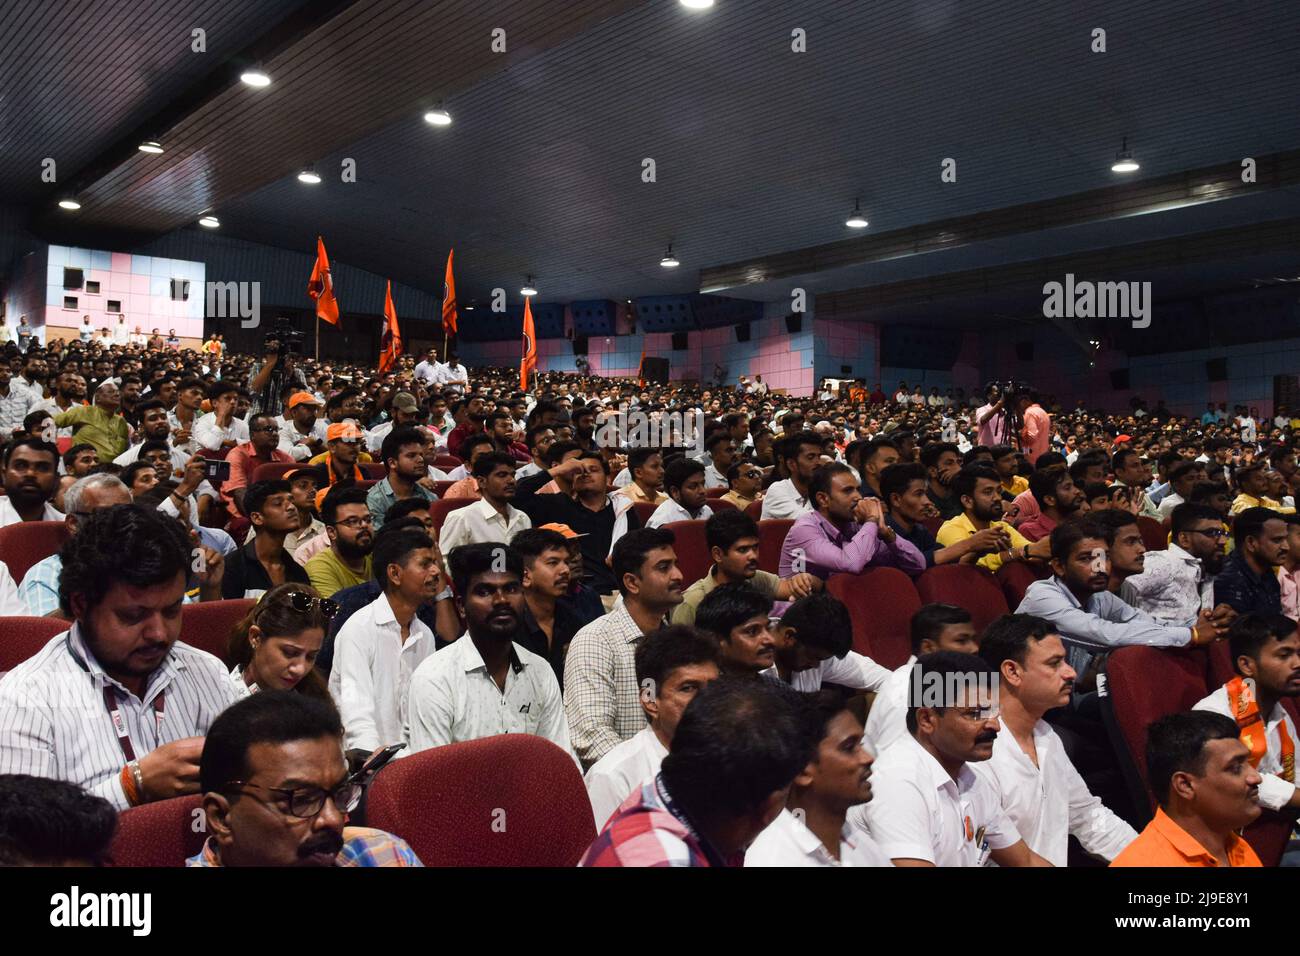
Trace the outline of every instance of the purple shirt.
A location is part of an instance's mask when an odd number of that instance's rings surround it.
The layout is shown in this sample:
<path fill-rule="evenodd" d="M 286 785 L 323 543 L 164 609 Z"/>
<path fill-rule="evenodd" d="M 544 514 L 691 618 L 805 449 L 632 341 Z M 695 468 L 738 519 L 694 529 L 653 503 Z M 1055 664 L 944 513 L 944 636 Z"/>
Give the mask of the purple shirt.
<path fill-rule="evenodd" d="M 799 517 L 791 527 L 783 545 L 779 566 L 779 577 L 786 578 L 797 572 L 792 567 L 795 551 L 802 550 L 804 566 L 802 570 L 824 580 L 834 573 L 859 573 L 869 566 L 893 566 L 915 577 L 926 570 L 926 562 L 923 555 L 914 545 L 897 535 L 891 544 L 880 539 L 878 526 L 874 523 L 862 525 L 852 521 L 843 532 L 817 511 Z"/>

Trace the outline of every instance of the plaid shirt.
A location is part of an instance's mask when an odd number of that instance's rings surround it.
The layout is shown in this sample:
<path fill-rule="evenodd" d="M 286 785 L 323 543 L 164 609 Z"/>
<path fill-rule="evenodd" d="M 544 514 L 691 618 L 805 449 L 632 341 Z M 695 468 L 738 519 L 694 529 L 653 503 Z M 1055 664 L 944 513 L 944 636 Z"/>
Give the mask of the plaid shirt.
<path fill-rule="evenodd" d="M 345 827 L 343 831 L 343 846 L 337 856 L 336 867 L 423 867 L 422 863 L 408 844 L 399 837 L 377 829 L 357 827 Z M 186 860 L 186 867 L 218 867 L 223 866 L 213 848 L 213 838 L 209 837 L 200 853 Z"/>
<path fill-rule="evenodd" d="M 570 643 L 564 669 L 565 706 L 572 744 L 584 767 L 588 768 L 619 743 L 632 737 L 645 726 L 645 718 L 640 705 L 633 653 L 643 634 L 623 603 L 615 609 L 580 629 Z"/>
<path fill-rule="evenodd" d="M 743 852 L 727 860 L 707 846 L 674 805 L 660 774 L 644 783 L 625 800 L 587 851 L 579 865 L 583 867 L 702 867 L 743 865 Z"/>

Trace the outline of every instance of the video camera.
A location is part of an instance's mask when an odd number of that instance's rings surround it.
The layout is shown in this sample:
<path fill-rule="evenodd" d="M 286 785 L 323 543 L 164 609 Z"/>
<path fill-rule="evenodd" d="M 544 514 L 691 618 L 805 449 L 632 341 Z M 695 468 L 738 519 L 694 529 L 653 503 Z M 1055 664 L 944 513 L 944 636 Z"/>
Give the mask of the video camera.
<path fill-rule="evenodd" d="M 264 338 L 264 350 L 269 354 L 292 355 L 302 355 L 305 337 L 304 333 L 294 328 L 291 322 L 286 318 L 281 317 L 266 331 Z"/>

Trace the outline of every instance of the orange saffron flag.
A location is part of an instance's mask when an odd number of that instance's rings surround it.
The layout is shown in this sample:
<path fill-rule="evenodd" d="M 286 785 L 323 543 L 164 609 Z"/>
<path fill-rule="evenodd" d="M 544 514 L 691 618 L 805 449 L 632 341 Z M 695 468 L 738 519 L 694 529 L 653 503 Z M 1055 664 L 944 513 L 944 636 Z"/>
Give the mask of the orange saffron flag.
<path fill-rule="evenodd" d="M 395 366 L 403 351 L 402 341 L 391 293 L 391 280 L 389 280 L 387 286 L 384 310 L 385 322 L 384 330 L 381 339 L 381 348 L 378 364 L 378 373 L 383 374 Z"/>
<path fill-rule="evenodd" d="M 317 258 L 309 281 L 308 294 L 316 303 L 316 316 L 335 326 L 339 326 L 339 311 L 333 288 L 329 262 L 323 242 L 323 238 L 318 236 Z"/>
<path fill-rule="evenodd" d="M 442 320 L 445 337 L 457 334 L 457 315 L 456 298 L 453 271 L 453 262 L 454 248 L 449 253 L 446 266 L 444 286 L 444 296 L 442 304 Z"/>
<path fill-rule="evenodd" d="M 525 305 L 523 323 L 523 357 L 521 363 L 521 391 L 527 391 L 529 374 L 535 370 L 537 362 L 537 354 L 534 323 L 531 312 L 529 299 L 525 297 Z"/>

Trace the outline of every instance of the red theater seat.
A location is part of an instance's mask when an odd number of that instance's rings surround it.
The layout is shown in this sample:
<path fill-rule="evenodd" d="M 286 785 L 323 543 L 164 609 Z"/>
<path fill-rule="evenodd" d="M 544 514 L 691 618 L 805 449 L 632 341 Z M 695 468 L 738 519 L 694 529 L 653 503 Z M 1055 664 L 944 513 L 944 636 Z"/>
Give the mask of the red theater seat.
<path fill-rule="evenodd" d="M 443 499 L 448 489 L 458 482 L 455 481 L 434 481 L 434 492 L 438 497 L 439 499 Z"/>
<path fill-rule="evenodd" d="M 710 499 L 719 498 L 729 493 L 729 487 L 722 487 L 706 488 L 706 496 Z"/>
<path fill-rule="evenodd" d="M 443 471 L 450 471 L 460 466 L 464 463 L 459 457 L 450 455 L 442 455 L 434 457 L 433 466 Z"/>
<path fill-rule="evenodd" d="M 744 510 L 747 515 L 756 521 L 761 520 L 762 506 L 762 500 L 757 500 L 748 505 Z"/>
<path fill-rule="evenodd" d="M 726 510 L 738 510 L 731 501 L 721 498 L 710 498 L 707 503 L 711 510 L 715 513 Z"/>
<path fill-rule="evenodd" d="M 542 737 L 521 733 L 495 736 L 431 749 L 397 760 L 380 772 L 370 790 L 366 811 L 367 824 L 405 838 L 427 867 L 474 866 L 574 867 L 596 835 L 591 806 L 577 766 L 569 755 Z"/>
<path fill-rule="evenodd" d="M 70 628 L 70 622 L 56 618 L 17 616 L 4 618 L 0 631 L 0 674 L 9 671 L 38 652 L 55 636 Z"/>
<path fill-rule="evenodd" d="M 938 565 L 927 570 L 916 579 L 915 587 L 923 603 L 945 603 L 957 605 L 970 611 L 975 628 L 981 631 L 996 618 L 1009 612 L 1007 600 L 993 575 L 978 566 L 962 564 Z"/>
<path fill-rule="evenodd" d="M 922 518 L 920 522 L 932 535 L 937 535 L 938 531 L 944 522 L 944 519 L 940 516 L 935 516 Z"/>
<path fill-rule="evenodd" d="M 474 503 L 478 499 L 465 498 L 461 499 L 445 499 L 437 501 L 431 503 L 429 510 L 430 515 L 435 531 L 440 533 L 447 516 L 450 512 Z"/>
<path fill-rule="evenodd" d="M 854 650 L 871 658 L 883 666 L 893 669 L 903 665 L 910 656 L 910 620 L 922 604 L 911 579 L 897 568 L 878 567 L 868 569 L 860 574 L 833 574 L 827 582 L 827 591 L 846 605 L 853 623 Z"/>
<path fill-rule="evenodd" d="M 649 519 L 654 513 L 658 506 L 649 502 L 634 502 L 633 508 L 641 526 L 644 527 Z"/>
<path fill-rule="evenodd" d="M 280 462 L 272 462 L 256 466 L 252 474 L 252 482 L 256 482 L 281 479 L 289 471 L 307 466 L 305 462 L 284 463 Z"/>
<path fill-rule="evenodd" d="M 1168 530 L 1161 522 L 1139 514 L 1137 519 L 1143 542 L 1147 550 L 1166 550 L 1168 545 Z"/>
<path fill-rule="evenodd" d="M 1009 609 L 1014 612 L 1024 598 L 1029 586 L 1036 581 L 1049 577 L 1051 573 L 1049 568 L 1040 562 L 1009 561 L 1003 564 L 994 577 L 1002 590 Z"/>
<path fill-rule="evenodd" d="M 111 864 L 118 867 L 183 867 L 186 860 L 200 852 L 207 837 L 206 824 L 201 808 L 202 798 L 196 794 L 146 804 L 123 811 L 118 817 L 118 829 L 110 848 Z"/>
<path fill-rule="evenodd" d="M 677 564 L 683 574 L 683 589 L 704 577 L 711 568 L 712 563 L 705 536 L 705 520 L 686 520 L 667 523 L 663 527 L 674 533 Z"/>
<path fill-rule="evenodd" d="M 387 468 L 381 463 L 374 462 L 370 463 L 358 463 L 358 467 L 365 479 L 369 479 L 373 482 L 384 478 L 387 474 Z"/>
<path fill-rule="evenodd" d="M 0 529 L 0 559 L 4 562 L 16 584 L 20 584 L 23 578 L 33 565 L 58 552 L 69 536 L 65 521 L 35 521 L 31 522 L 19 522 Z"/>
<path fill-rule="evenodd" d="M 768 519 L 758 521 L 760 545 L 759 565 L 760 569 L 772 573 L 778 573 L 781 551 L 785 539 L 793 523 L 793 519 Z"/>
<path fill-rule="evenodd" d="M 234 663 L 228 659 L 227 649 L 230 635 L 236 624 L 244 618 L 256 603 L 253 599 L 239 598 L 182 605 L 181 641 L 191 646 L 212 654 L 220 659 L 230 668 Z"/>

